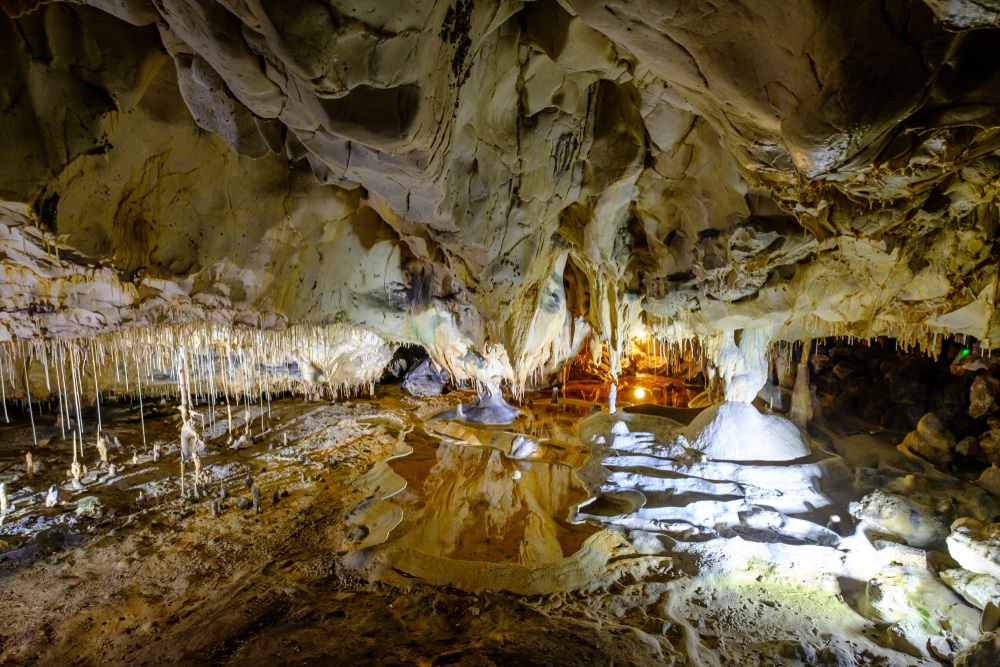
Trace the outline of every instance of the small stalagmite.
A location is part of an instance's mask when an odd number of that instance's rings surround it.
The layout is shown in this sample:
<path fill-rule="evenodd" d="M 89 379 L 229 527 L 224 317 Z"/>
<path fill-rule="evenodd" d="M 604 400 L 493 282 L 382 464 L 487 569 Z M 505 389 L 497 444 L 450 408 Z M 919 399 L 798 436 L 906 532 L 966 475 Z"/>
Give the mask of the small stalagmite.
<path fill-rule="evenodd" d="M 33 456 L 31 452 L 27 452 L 25 455 L 27 475 L 29 479 L 34 478 L 34 465 Z"/>
<path fill-rule="evenodd" d="M 0 482 L 0 515 L 4 515 L 8 513 L 9 509 L 10 509 L 6 483 Z"/>
<path fill-rule="evenodd" d="M 100 458 L 101 462 L 107 464 L 108 462 L 108 449 L 107 442 L 103 435 L 99 434 L 97 438 L 96 445 Z"/>
<path fill-rule="evenodd" d="M 46 507 L 49 508 L 55 507 L 59 500 L 59 495 L 58 488 L 54 485 L 50 486 L 50 487 L 46 497 L 45 504 Z"/>

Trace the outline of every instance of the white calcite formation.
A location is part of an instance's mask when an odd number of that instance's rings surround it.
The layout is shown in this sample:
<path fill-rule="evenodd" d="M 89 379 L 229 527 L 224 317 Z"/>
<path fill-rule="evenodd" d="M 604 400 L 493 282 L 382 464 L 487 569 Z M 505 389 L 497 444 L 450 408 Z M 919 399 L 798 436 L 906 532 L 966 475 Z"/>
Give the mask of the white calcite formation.
<path fill-rule="evenodd" d="M 786 540 L 827 545 L 838 544 L 838 534 L 797 514 L 811 514 L 831 505 L 831 500 L 819 487 L 820 480 L 831 472 L 824 464 L 788 463 L 789 459 L 800 458 L 803 452 L 797 449 L 773 459 L 774 465 L 707 460 L 704 453 L 692 448 L 682 433 L 684 425 L 662 417 L 624 413 L 613 415 L 602 413 L 585 418 L 578 424 L 579 437 L 599 454 L 591 460 L 596 469 L 583 473 L 593 498 L 578 508 L 577 518 L 629 529 L 668 534 L 677 539 L 740 535 L 749 539 L 770 542 Z M 740 425 L 747 421 L 750 413 L 763 418 L 752 405 L 728 401 L 719 407 L 741 411 L 707 415 L 708 428 L 724 428 L 721 439 L 712 439 L 720 448 L 732 437 L 731 460 L 750 461 L 755 454 L 746 446 L 752 444 L 766 454 L 775 454 L 792 443 L 781 443 L 782 425 L 777 423 L 777 445 L 761 430 L 762 442 L 749 442 L 739 437 Z M 781 419 L 802 445 L 797 427 Z"/>
<path fill-rule="evenodd" d="M 789 461 L 805 457 L 809 454 L 809 447 L 798 427 L 786 418 L 772 414 L 761 414 L 752 404 L 741 402 L 725 402 L 710 407 L 701 412 L 684 431 L 685 446 L 700 452 L 710 459 L 724 461 Z"/>
<path fill-rule="evenodd" d="M 823 5 L 807 0 L 716 6 L 591 0 L 358 2 L 215 0 L 9 0 L 0 4 L 0 147 L 0 338 L 73 337 L 165 322 L 197 322 L 271 330 L 298 324 L 352 323 L 385 341 L 421 344 L 451 377 L 489 388 L 552 372 L 587 343 L 595 353 L 606 343 L 613 374 L 638 322 L 663 337 L 725 337 L 739 330 L 766 331 L 769 341 L 817 336 L 889 334 L 912 344 L 946 332 L 972 334 L 992 346 L 1000 339 L 1000 317 L 995 317 L 998 148 L 997 13 L 981 3 L 910 0 Z M 741 396 L 758 380 L 759 368 L 745 368 L 728 390 Z"/>

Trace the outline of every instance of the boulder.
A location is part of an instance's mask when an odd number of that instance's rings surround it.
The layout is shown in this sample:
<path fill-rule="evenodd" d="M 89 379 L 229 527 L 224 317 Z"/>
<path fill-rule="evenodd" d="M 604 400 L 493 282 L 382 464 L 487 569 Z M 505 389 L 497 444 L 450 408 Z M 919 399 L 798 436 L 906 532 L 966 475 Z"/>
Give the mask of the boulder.
<path fill-rule="evenodd" d="M 86 496 L 77 501 L 76 513 L 78 516 L 99 519 L 103 517 L 105 508 L 97 497 L 93 496 Z"/>
<path fill-rule="evenodd" d="M 955 658 L 954 667 L 996 667 L 1000 653 L 1000 633 L 992 632 L 982 635 L 978 642 L 958 654 Z"/>
<path fill-rule="evenodd" d="M 939 465 L 947 464 L 954 456 L 956 440 L 953 434 L 945 427 L 934 413 L 926 413 L 919 421 L 915 430 L 906 435 L 902 445 L 906 448 Z"/>
<path fill-rule="evenodd" d="M 859 601 L 859 612 L 865 617 L 876 622 L 889 624 L 898 630 L 894 634 L 891 627 L 889 637 L 899 641 L 900 645 L 892 648 L 916 655 L 904 646 L 925 647 L 929 636 L 939 635 L 945 628 L 944 622 L 952 633 L 968 640 L 973 640 L 978 634 L 979 613 L 964 603 L 959 596 L 938 580 L 927 569 L 916 569 L 896 566 L 889 566 L 882 569 L 868 581 L 864 594 Z"/>
<path fill-rule="evenodd" d="M 850 502 L 849 513 L 859 521 L 864 522 L 877 531 L 901 538 L 910 546 L 925 547 L 936 543 L 945 538 L 949 532 L 946 524 L 933 508 L 917 501 L 894 494 L 877 490 L 865 496 L 860 502 Z"/>
<path fill-rule="evenodd" d="M 995 463 L 983 471 L 983 472 L 975 482 L 975 484 L 993 495 L 1000 497 L 1000 469 Z"/>
<path fill-rule="evenodd" d="M 974 573 L 960 568 L 941 570 L 939 576 L 944 582 L 971 604 L 980 609 L 984 609 L 988 602 L 1000 599 L 1000 580 L 989 575 Z"/>
<path fill-rule="evenodd" d="M 990 429 L 982 434 L 979 439 L 979 446 L 982 452 L 984 461 L 996 465 L 1000 465 L 1000 422 L 994 418 L 989 419 Z"/>
<path fill-rule="evenodd" d="M 965 569 L 975 573 L 985 574 L 1000 580 L 1000 523 L 985 524 L 970 518 L 960 518 L 951 525 L 952 532 L 947 538 L 949 553 Z"/>
<path fill-rule="evenodd" d="M 989 375 L 979 375 L 973 382 L 970 388 L 969 395 L 970 400 L 968 413 L 972 418 L 977 419 L 996 411 L 998 407 L 996 400 L 1000 392 L 1000 382 Z"/>
<path fill-rule="evenodd" d="M 414 396 L 423 397 L 440 395 L 451 378 L 449 373 L 445 370 L 437 367 L 429 357 L 412 369 L 407 375 L 402 384 L 402 388 Z"/>

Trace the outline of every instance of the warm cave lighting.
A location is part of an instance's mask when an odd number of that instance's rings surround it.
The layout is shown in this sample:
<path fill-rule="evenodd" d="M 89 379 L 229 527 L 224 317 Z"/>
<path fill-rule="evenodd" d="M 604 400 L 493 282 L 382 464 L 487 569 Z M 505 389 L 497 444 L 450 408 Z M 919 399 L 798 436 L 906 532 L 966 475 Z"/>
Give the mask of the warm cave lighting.
<path fill-rule="evenodd" d="M 634 389 L 634 397 L 638 400 L 643 400 L 646 396 L 646 390 L 642 387 L 638 387 Z"/>

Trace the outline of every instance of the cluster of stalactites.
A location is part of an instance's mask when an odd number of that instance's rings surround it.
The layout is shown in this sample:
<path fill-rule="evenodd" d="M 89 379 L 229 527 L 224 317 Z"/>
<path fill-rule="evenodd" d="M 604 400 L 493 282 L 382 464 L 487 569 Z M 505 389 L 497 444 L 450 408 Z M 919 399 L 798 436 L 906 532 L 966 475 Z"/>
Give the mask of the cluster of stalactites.
<path fill-rule="evenodd" d="M 287 393 L 327 392 L 332 398 L 370 392 L 392 358 L 395 347 L 370 331 L 351 325 L 293 326 L 283 330 L 259 330 L 212 324 L 125 329 L 91 338 L 41 339 L 0 343 L 0 391 L 4 400 L 55 401 L 65 410 L 80 412 L 81 406 L 99 405 L 101 398 L 179 397 L 178 371 L 186 369 L 192 401 L 212 402 L 217 396 L 235 399 Z"/>
<path fill-rule="evenodd" d="M 767 376 L 777 360 L 779 367 L 793 367 L 793 357 L 807 360 L 815 346 L 829 346 L 834 340 L 850 346 L 859 343 L 870 346 L 878 339 L 888 339 L 900 354 L 919 354 L 938 359 L 945 340 L 954 340 L 968 346 L 978 346 L 985 356 L 990 353 L 987 342 L 961 334 L 951 334 L 918 324 L 889 326 L 885 331 L 868 336 L 854 335 L 858 327 L 847 324 L 829 323 L 816 318 L 817 326 L 808 329 L 818 334 L 815 338 L 789 339 L 769 329 L 745 329 L 710 335 L 698 335 L 683 325 L 648 316 L 645 322 L 637 327 L 625 357 L 643 354 L 651 367 L 662 368 L 669 374 L 679 371 L 692 374 L 695 369 L 704 371 L 709 386 L 716 386 L 728 400 L 752 400 Z M 746 385 L 738 389 L 737 384 Z"/>

